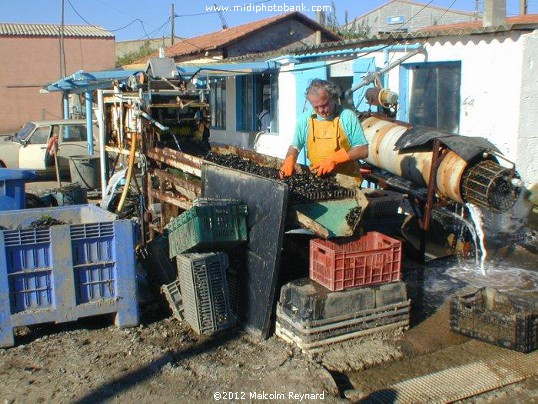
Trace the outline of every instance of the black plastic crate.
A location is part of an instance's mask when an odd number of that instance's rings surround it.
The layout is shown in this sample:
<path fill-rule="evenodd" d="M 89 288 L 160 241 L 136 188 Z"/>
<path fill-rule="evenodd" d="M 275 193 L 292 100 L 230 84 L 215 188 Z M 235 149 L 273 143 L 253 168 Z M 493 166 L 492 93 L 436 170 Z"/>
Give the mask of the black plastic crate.
<path fill-rule="evenodd" d="M 454 297 L 451 301 L 450 310 L 452 331 L 499 346 L 525 353 L 535 350 L 538 345 L 538 301 L 524 299 L 500 292 L 493 288 L 486 287 L 469 294 Z"/>
<path fill-rule="evenodd" d="M 404 196 L 400 193 L 386 190 L 370 189 L 362 189 L 368 201 L 368 205 L 364 214 L 364 219 L 375 219 L 393 217 L 397 215 Z"/>
<path fill-rule="evenodd" d="M 226 272 L 229 266 L 227 253 L 193 253 L 181 254 L 177 255 L 178 276 L 180 284 L 185 319 L 198 334 L 208 334 L 231 327 L 235 324 L 235 317 L 231 311 L 226 276 Z"/>
<path fill-rule="evenodd" d="M 407 301 L 407 292 L 405 283 L 401 281 L 382 284 L 378 285 L 353 288 L 341 291 L 331 291 L 318 283 L 308 278 L 301 278 L 288 283 L 282 286 L 280 294 L 279 305 L 282 311 L 299 323 L 335 318 L 366 310 L 371 310 L 389 305 Z"/>
<path fill-rule="evenodd" d="M 167 236 L 159 236 L 150 241 L 138 251 L 138 256 L 149 279 L 154 283 L 160 286 L 172 283 L 177 279 L 177 272 L 175 258 L 171 259 L 169 257 L 169 244 Z"/>

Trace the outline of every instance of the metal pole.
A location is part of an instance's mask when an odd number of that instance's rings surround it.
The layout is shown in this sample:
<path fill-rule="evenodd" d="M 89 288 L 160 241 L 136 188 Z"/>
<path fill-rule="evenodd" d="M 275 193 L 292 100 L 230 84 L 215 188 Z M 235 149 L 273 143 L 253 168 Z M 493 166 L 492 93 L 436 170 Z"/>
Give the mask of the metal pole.
<path fill-rule="evenodd" d="M 172 3 L 171 6 L 171 17 L 170 15 L 171 23 L 171 45 L 174 45 L 175 37 L 174 26 L 175 20 L 174 3 Z"/>
<path fill-rule="evenodd" d="M 106 143 L 105 132 L 105 114 L 104 105 L 103 90 L 101 89 L 97 91 L 97 95 L 98 107 L 96 113 L 98 123 L 99 131 L 99 143 L 100 163 L 101 185 L 101 202 L 103 205 L 105 196 L 107 182 L 106 167 L 106 158 L 105 147 Z"/>
<path fill-rule="evenodd" d="M 527 0 L 520 0 L 520 15 L 526 15 L 527 13 L 528 8 L 527 7 L 528 5 Z"/>
<path fill-rule="evenodd" d="M 65 91 L 62 93 L 63 97 L 63 119 L 68 119 L 70 118 L 69 107 L 69 95 L 68 91 Z"/>
<path fill-rule="evenodd" d="M 94 155 L 93 134 L 93 130 L 92 109 L 92 105 L 93 101 L 91 92 L 86 92 L 85 95 L 86 118 L 87 124 L 87 133 L 88 151 L 88 155 Z"/>

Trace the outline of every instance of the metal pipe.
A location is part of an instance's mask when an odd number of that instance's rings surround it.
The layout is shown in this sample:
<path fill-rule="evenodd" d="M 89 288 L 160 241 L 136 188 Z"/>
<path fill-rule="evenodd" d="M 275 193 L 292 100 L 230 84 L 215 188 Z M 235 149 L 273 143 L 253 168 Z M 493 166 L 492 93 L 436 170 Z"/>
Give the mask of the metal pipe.
<path fill-rule="evenodd" d="M 153 118 L 148 114 L 143 111 L 138 111 L 139 114 L 150 122 L 155 126 L 161 130 L 164 131 L 168 131 L 170 127 L 166 126 L 162 125 L 162 124 Z"/>
<path fill-rule="evenodd" d="M 65 91 L 63 91 L 63 95 L 62 99 L 63 105 L 63 113 L 64 119 L 68 119 L 70 118 L 69 109 L 69 92 Z"/>
<path fill-rule="evenodd" d="M 405 61 L 418 54 L 424 52 L 424 48 L 420 47 L 410 52 L 399 59 L 393 62 L 379 71 L 370 73 L 366 75 L 362 81 L 345 92 L 345 98 L 347 98 L 355 91 L 373 82 L 379 76 L 389 71 L 395 67 L 399 65 Z"/>
<path fill-rule="evenodd" d="M 92 105 L 93 101 L 91 92 L 85 92 L 85 107 L 86 111 L 87 131 L 88 151 L 88 155 L 94 155 L 93 134 L 93 128 L 92 109 Z"/>
<path fill-rule="evenodd" d="M 103 204 L 103 198 L 105 197 L 106 193 L 107 176 L 106 169 L 106 156 L 105 147 L 106 143 L 105 126 L 105 118 L 104 103 L 103 90 L 97 90 L 97 95 L 98 107 L 96 113 L 98 123 L 99 133 L 99 144 L 100 164 L 101 186 L 101 201 Z"/>

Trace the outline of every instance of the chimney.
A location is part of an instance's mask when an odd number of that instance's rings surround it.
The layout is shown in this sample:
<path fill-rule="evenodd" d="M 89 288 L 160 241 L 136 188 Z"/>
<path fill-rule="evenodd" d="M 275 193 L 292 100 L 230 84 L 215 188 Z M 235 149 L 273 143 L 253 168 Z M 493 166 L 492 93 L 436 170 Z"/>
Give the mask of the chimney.
<path fill-rule="evenodd" d="M 506 0 L 484 0 L 483 27 L 496 27 L 506 24 Z"/>
<path fill-rule="evenodd" d="M 316 22 L 319 24 L 323 26 L 325 26 L 325 13 L 322 11 L 318 11 L 320 10 L 316 11 Z M 317 45 L 321 44 L 321 33 L 318 29 L 315 33 L 315 44 Z"/>

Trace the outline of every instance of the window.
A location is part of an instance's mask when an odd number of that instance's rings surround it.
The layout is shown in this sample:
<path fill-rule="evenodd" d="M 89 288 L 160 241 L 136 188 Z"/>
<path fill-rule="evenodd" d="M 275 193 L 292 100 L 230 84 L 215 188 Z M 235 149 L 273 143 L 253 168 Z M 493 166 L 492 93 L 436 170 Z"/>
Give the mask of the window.
<path fill-rule="evenodd" d="M 461 62 L 434 63 L 430 62 L 405 66 L 409 69 L 411 85 L 409 108 L 409 122 L 413 124 L 419 124 L 455 133 L 459 132 L 460 104 Z"/>
<path fill-rule="evenodd" d="M 226 128 L 226 83 L 225 78 L 219 78 L 211 80 L 210 85 L 211 92 L 210 93 L 211 122 L 211 128 L 224 129 Z"/>
<path fill-rule="evenodd" d="M 261 87 L 258 82 L 257 76 L 239 76 L 237 79 L 238 103 L 237 130 L 250 131 L 257 131 L 256 105 L 255 100 L 260 97 L 260 105 L 262 101 L 261 96 Z"/>
<path fill-rule="evenodd" d="M 51 131 L 51 127 L 50 126 L 46 126 L 44 127 L 38 127 L 29 139 L 28 142 L 30 144 L 47 144 Z"/>
<path fill-rule="evenodd" d="M 271 123 L 271 131 L 277 131 L 278 119 L 277 115 L 278 83 L 276 76 L 269 74 L 260 74 L 256 75 L 242 76 L 237 77 L 237 97 L 238 101 L 237 120 L 237 130 L 248 131 L 258 131 L 260 123 L 259 118 L 259 114 L 264 110 L 264 102 L 268 102 L 270 107 Z"/>
<path fill-rule="evenodd" d="M 63 131 L 62 142 L 76 142 L 87 141 L 87 131 L 85 126 L 77 125 L 79 126 L 63 126 Z"/>

